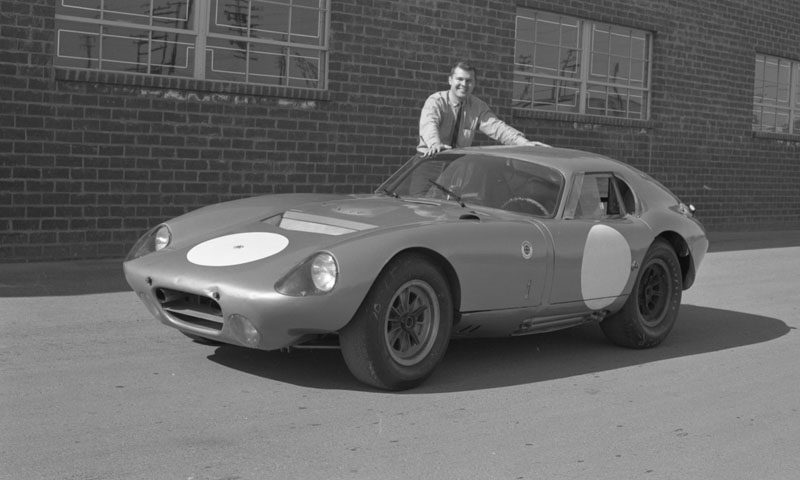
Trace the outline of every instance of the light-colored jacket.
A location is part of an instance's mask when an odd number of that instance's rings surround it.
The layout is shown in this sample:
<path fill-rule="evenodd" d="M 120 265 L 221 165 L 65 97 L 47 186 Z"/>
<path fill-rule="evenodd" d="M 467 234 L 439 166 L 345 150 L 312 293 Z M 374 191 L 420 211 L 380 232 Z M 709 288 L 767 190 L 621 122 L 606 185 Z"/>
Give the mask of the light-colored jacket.
<path fill-rule="evenodd" d="M 524 134 L 510 126 L 498 118 L 489 108 L 485 102 L 474 96 L 470 96 L 466 99 L 461 111 L 461 120 L 456 145 L 450 145 L 453 132 L 456 122 L 456 113 L 459 105 L 450 103 L 449 91 L 441 91 L 430 95 L 423 106 L 420 118 L 418 151 L 423 154 L 429 147 L 439 144 L 449 145 L 454 148 L 467 147 L 472 144 L 476 129 L 503 145 L 516 145 L 528 142 Z"/>

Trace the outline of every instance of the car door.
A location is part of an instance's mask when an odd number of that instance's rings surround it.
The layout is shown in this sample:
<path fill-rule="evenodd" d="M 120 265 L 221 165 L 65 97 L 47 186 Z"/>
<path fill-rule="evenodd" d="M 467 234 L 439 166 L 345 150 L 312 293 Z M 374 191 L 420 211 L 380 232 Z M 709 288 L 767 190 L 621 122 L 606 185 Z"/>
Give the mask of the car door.
<path fill-rule="evenodd" d="M 635 259 L 641 258 L 642 250 L 647 248 L 651 234 L 650 229 L 637 214 L 640 210 L 635 195 L 626 181 L 610 172 L 591 172 L 579 174 L 573 177 L 562 220 L 553 223 L 551 229 L 554 246 L 554 269 L 550 295 L 550 304 L 574 302 L 591 310 L 600 310 L 608 306 L 622 294 L 629 292 L 638 266 Z"/>

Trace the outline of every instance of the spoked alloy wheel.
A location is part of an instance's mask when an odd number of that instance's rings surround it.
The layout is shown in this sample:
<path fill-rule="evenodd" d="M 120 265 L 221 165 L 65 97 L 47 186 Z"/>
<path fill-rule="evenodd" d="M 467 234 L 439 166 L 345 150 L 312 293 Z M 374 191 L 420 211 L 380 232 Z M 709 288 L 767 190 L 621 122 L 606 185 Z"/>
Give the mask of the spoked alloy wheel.
<path fill-rule="evenodd" d="M 633 348 L 649 348 L 660 344 L 667 336 L 673 327 L 677 317 L 682 295 L 682 279 L 679 261 L 671 245 L 663 239 L 657 239 L 651 246 L 644 258 L 632 291 L 623 308 L 618 312 L 601 322 L 600 326 L 608 339 L 618 345 Z"/>
<path fill-rule="evenodd" d="M 418 385 L 428 377 L 441 360 L 447 348 L 452 330 L 453 308 L 449 284 L 442 272 L 425 257 L 417 254 L 404 254 L 390 262 L 378 277 L 350 323 L 338 333 L 342 354 L 351 373 L 360 381 L 378 388 L 393 390 L 407 389 Z"/>
<path fill-rule="evenodd" d="M 646 326 L 652 328 L 657 328 L 669 311 L 668 309 L 669 301 L 673 294 L 673 285 L 670 278 L 669 268 L 663 260 L 658 259 L 652 262 L 642 273 L 637 293 L 638 297 L 639 312 L 641 316 L 642 323 Z"/>
<path fill-rule="evenodd" d="M 390 308 L 385 317 L 386 326 L 384 338 L 389 353 L 393 360 L 402 366 L 411 366 L 423 359 L 430 351 L 433 346 L 441 319 L 439 304 L 436 293 L 428 283 L 418 280 L 412 280 L 401 286 L 390 303 Z"/>

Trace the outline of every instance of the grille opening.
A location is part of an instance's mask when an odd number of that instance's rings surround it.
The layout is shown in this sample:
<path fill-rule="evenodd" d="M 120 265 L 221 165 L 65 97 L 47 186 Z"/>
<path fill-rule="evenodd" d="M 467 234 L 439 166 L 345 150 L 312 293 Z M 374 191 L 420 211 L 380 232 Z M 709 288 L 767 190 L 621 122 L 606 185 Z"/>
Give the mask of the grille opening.
<path fill-rule="evenodd" d="M 157 288 L 154 293 L 164 311 L 177 321 L 219 331 L 223 329 L 223 315 L 221 307 L 215 299 L 208 297 L 191 293 L 162 288 Z"/>

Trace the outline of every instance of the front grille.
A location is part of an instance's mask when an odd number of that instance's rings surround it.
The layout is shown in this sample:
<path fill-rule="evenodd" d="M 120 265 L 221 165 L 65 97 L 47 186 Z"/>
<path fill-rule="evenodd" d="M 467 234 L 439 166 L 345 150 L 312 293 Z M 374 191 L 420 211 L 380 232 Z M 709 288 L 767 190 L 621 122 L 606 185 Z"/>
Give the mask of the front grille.
<path fill-rule="evenodd" d="M 220 305 L 213 298 L 175 290 L 160 288 L 156 288 L 155 294 L 163 310 L 174 319 L 180 322 L 213 330 L 221 331 L 223 327 L 223 315 Z"/>

